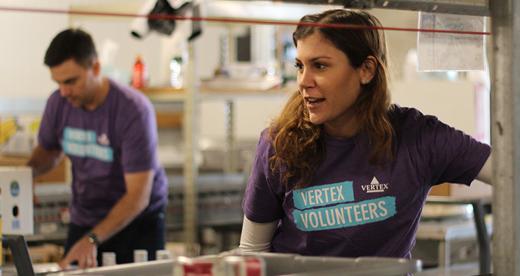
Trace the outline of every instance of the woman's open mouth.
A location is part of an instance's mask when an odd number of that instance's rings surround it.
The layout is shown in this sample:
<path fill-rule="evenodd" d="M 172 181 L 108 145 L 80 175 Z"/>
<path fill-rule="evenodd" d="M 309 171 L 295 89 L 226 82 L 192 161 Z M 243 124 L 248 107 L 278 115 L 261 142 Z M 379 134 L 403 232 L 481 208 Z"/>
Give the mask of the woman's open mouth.
<path fill-rule="evenodd" d="M 308 108 L 312 109 L 315 108 L 319 107 L 325 100 L 325 98 L 309 97 L 305 97 L 305 102 Z"/>

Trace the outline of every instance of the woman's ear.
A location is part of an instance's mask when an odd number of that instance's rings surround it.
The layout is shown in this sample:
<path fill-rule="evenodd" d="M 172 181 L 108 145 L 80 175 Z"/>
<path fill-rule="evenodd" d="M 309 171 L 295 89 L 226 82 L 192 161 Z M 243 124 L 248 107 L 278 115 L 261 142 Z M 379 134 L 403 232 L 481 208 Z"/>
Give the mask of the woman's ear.
<path fill-rule="evenodd" d="M 377 61 L 375 57 L 373 56 L 368 56 L 363 62 L 359 68 L 360 72 L 360 80 L 361 84 L 365 85 L 369 83 L 373 78 L 375 74 L 378 64 L 377 66 Z"/>

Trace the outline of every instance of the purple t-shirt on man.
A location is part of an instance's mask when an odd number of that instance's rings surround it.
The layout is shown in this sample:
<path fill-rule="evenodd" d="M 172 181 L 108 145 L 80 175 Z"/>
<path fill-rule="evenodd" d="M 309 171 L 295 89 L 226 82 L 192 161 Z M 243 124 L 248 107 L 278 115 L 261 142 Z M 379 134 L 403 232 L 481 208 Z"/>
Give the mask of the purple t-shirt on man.
<path fill-rule="evenodd" d="M 164 171 L 158 163 L 156 150 L 157 144 L 157 132 L 154 108 L 147 98 L 141 93 L 126 86 L 120 85 L 110 79 L 110 89 L 105 101 L 93 111 L 89 111 L 73 106 L 56 91 L 48 99 L 41 123 L 38 137 L 39 145 L 48 150 L 61 150 L 71 159 L 72 169 L 72 199 L 70 207 L 71 222 L 80 226 L 93 227 L 106 217 L 108 213 L 126 191 L 124 174 L 149 170 L 154 170 L 153 186 L 149 206 L 144 210 L 143 215 L 157 211 L 165 206 L 167 199 L 167 179 Z"/>
<path fill-rule="evenodd" d="M 279 221 L 271 245 L 271 251 L 309 255 L 356 257 L 362 256 L 409 257 L 415 242 L 415 236 L 425 199 L 432 185 L 448 182 L 469 185 L 479 172 L 490 153 L 490 147 L 439 121 L 434 116 L 425 116 L 415 109 L 395 106 L 390 115 L 395 132 L 395 159 L 384 166 L 369 165 L 370 148 L 366 134 L 362 133 L 348 139 L 338 139 L 325 135 L 326 157 L 306 187 L 293 190 L 286 189 L 280 180 L 280 171 L 271 172 L 268 161 L 274 152 L 266 130 L 262 133 L 257 149 L 257 153 L 246 190 L 243 206 L 245 216 L 250 220 L 258 223 Z"/>

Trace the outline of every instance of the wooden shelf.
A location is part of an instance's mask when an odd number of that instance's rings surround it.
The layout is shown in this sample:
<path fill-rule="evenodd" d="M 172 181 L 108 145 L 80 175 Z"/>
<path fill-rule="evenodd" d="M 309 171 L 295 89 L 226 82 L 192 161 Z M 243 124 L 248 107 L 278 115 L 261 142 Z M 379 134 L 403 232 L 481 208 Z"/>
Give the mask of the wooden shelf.
<path fill-rule="evenodd" d="M 156 112 L 157 127 L 160 129 L 169 128 L 180 128 L 182 127 L 183 117 L 183 113 L 181 112 Z"/>
<path fill-rule="evenodd" d="M 171 87 L 146 87 L 139 90 L 148 95 L 167 94 L 183 94 L 185 93 L 185 89 L 182 88 L 180 89 L 175 88 Z"/>
<path fill-rule="evenodd" d="M 182 108 L 186 95 L 187 89 L 177 89 L 170 87 L 148 87 L 141 90 L 154 104 L 157 115 L 157 123 L 159 128 L 182 128 L 183 114 Z M 262 91 L 242 90 L 237 89 L 215 90 L 201 87 L 198 99 L 202 101 L 232 101 L 240 99 L 255 98 L 284 98 L 289 96 L 296 88 L 293 86 L 285 86 L 287 87 L 276 88 Z"/>

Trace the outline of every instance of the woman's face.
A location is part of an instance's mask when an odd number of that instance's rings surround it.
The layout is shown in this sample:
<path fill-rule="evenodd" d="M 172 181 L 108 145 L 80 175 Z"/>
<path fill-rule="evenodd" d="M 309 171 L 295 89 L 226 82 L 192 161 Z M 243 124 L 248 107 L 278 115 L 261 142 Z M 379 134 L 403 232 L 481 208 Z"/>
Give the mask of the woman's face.
<path fill-rule="evenodd" d="M 316 32 L 309 36 L 297 41 L 297 49 L 296 66 L 298 69 L 297 80 L 300 93 L 304 100 L 304 103 L 309 112 L 310 120 L 313 124 L 324 124 L 326 130 L 329 134 L 348 135 L 357 128 L 355 114 L 353 114 L 353 105 L 361 92 L 361 84 L 370 81 L 371 75 L 369 79 L 362 65 L 357 69 L 352 67 L 348 58 L 343 52 L 338 49 L 328 40 L 322 36 L 320 32 Z"/>

